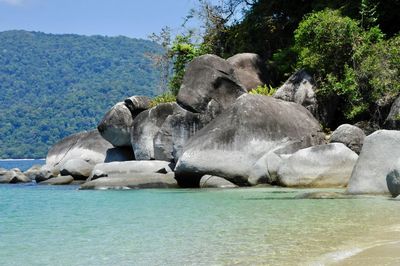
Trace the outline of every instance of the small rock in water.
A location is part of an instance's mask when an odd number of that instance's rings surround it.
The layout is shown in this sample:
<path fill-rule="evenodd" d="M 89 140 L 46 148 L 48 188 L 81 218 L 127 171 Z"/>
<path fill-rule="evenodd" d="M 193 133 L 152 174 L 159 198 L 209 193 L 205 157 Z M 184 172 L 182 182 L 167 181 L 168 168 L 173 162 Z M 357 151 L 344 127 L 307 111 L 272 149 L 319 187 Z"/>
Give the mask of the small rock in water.
<path fill-rule="evenodd" d="M 294 198 L 299 199 L 347 199 L 352 197 L 352 196 L 337 192 L 308 192 L 310 193 L 306 193 L 298 195 Z"/>
<path fill-rule="evenodd" d="M 208 175 L 204 175 L 200 180 L 200 188 L 234 188 L 238 187 L 238 186 L 227 180 L 221 177 Z"/>
<path fill-rule="evenodd" d="M 398 197 L 400 194 L 400 174 L 398 170 L 397 169 L 393 169 L 387 176 L 386 179 L 389 191 L 393 197 Z"/>
<path fill-rule="evenodd" d="M 74 180 L 75 179 L 71 176 L 57 176 L 59 177 L 54 177 L 39 183 L 39 185 L 67 185 L 73 182 Z"/>

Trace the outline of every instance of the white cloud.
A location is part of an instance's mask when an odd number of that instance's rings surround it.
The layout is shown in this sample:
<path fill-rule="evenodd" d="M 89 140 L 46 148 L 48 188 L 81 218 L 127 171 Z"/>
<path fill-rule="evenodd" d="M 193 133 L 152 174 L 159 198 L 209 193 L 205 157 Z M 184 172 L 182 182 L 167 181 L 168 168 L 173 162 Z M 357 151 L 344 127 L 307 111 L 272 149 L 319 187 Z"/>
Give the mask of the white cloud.
<path fill-rule="evenodd" d="M 0 3 L 3 3 L 14 6 L 20 6 L 24 5 L 26 1 L 24 0 L 0 0 Z"/>

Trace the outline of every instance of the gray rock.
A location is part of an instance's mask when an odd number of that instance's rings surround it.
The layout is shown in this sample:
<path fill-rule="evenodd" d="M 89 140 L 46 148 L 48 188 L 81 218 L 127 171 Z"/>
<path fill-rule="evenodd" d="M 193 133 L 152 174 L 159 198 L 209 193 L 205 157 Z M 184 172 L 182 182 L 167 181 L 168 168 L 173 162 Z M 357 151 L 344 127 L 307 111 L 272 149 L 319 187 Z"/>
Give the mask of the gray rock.
<path fill-rule="evenodd" d="M 273 97 L 277 99 L 280 99 L 285 101 L 294 102 L 304 106 L 313 114 L 316 115 L 317 111 L 317 101 L 315 92 L 315 86 L 312 77 L 304 70 L 300 70 L 293 74 L 276 92 Z"/>
<path fill-rule="evenodd" d="M 400 131 L 388 130 L 379 130 L 370 135 L 365 138 L 363 147 L 350 179 L 347 192 L 351 194 L 384 194 L 389 192 L 386 181 L 386 176 L 391 170 L 395 168 L 397 160 L 400 156 Z"/>
<path fill-rule="evenodd" d="M 360 121 L 356 123 L 355 122 L 354 126 L 359 127 L 365 134 L 367 136 L 381 129 L 379 125 L 375 122 L 371 121 Z"/>
<path fill-rule="evenodd" d="M 59 171 L 52 171 L 55 170 L 52 166 L 44 165 L 40 168 L 40 170 L 36 172 L 32 172 L 31 175 L 32 179 L 36 181 L 36 183 L 39 183 L 51 178 L 59 175 Z"/>
<path fill-rule="evenodd" d="M 125 104 L 131 112 L 133 117 L 134 117 L 140 113 L 141 112 L 150 108 L 151 106 L 151 98 L 150 98 L 146 96 L 133 96 L 126 99 L 124 100 Z"/>
<path fill-rule="evenodd" d="M 248 91 L 266 83 L 267 79 L 265 65 L 259 55 L 252 53 L 241 53 L 233 56 L 227 59 L 228 63 L 232 64 L 237 78 L 247 91 Z"/>
<path fill-rule="evenodd" d="M 4 184 L 8 183 L 12 184 L 21 183 L 26 183 L 31 182 L 31 179 L 26 176 L 18 169 L 14 168 L 15 169 L 6 170 L 4 169 L 0 171 L 0 184 Z"/>
<path fill-rule="evenodd" d="M 278 170 L 278 181 L 281 185 L 291 187 L 346 187 L 355 164 L 358 158 L 358 155 L 341 143 L 331 143 L 333 144 L 328 144 L 316 146 L 300 150 L 283 160 L 283 161 Z"/>
<path fill-rule="evenodd" d="M 25 175 L 31 180 L 35 180 L 36 175 L 41 171 L 42 165 L 35 165 L 33 166 L 24 172 L 24 176 Z"/>
<path fill-rule="evenodd" d="M 170 163 L 165 161 L 160 161 L 150 160 L 148 161 L 133 161 L 117 162 L 105 163 L 97 164 L 94 168 L 90 177 L 94 176 L 95 172 L 100 171 L 104 174 L 108 176 L 123 175 L 129 176 L 130 174 L 143 173 L 157 173 L 163 170 L 168 167 L 170 167 Z M 87 179 L 92 181 L 92 178 Z"/>
<path fill-rule="evenodd" d="M 46 163 L 47 167 L 54 173 L 59 172 L 62 165 L 69 160 L 74 159 L 81 159 L 93 165 L 106 161 L 115 160 L 124 160 L 129 158 L 124 158 L 125 153 L 118 154 L 117 157 L 113 146 L 101 136 L 97 130 L 78 133 L 67 137 L 53 145 L 47 154 Z M 113 149 L 112 155 L 109 155 L 109 149 Z"/>
<path fill-rule="evenodd" d="M 299 148 L 303 148 L 323 143 L 324 138 L 318 122 L 305 108 L 300 105 L 275 99 L 267 96 L 244 94 L 234 103 L 231 108 L 216 118 L 190 138 L 184 149 L 175 169 L 179 185 L 198 187 L 200 178 L 205 174 L 220 176 L 238 185 L 248 185 L 249 173 L 255 163 L 265 154 L 272 150 L 297 143 Z"/>
<path fill-rule="evenodd" d="M 214 176 L 208 175 L 204 175 L 200 180 L 200 188 L 235 188 L 238 186 L 231 182 L 221 177 Z"/>
<path fill-rule="evenodd" d="M 155 136 L 153 141 L 154 147 L 154 157 L 156 160 L 173 161 L 177 162 L 182 153 L 183 147 L 191 137 L 197 133 L 203 126 L 203 123 L 199 114 L 195 114 L 191 112 L 185 110 L 179 107 L 174 113 L 168 116 Z"/>
<path fill-rule="evenodd" d="M 232 104 L 238 97 L 247 91 L 240 85 L 238 80 L 235 75 L 233 66 L 225 60 L 215 55 L 203 55 L 193 60 L 187 67 L 183 81 L 177 97 L 177 103 L 189 111 L 196 113 L 206 114 L 208 120 L 211 120 Z"/>
<path fill-rule="evenodd" d="M 86 180 L 90 175 L 94 167 L 94 165 L 90 164 L 87 162 L 81 159 L 71 159 L 64 163 L 60 170 L 61 175 L 63 176 L 67 176 L 69 175 L 73 177 L 78 180 Z"/>
<path fill-rule="evenodd" d="M 110 109 L 104 116 L 101 121 L 98 125 L 97 128 L 103 138 L 110 142 L 113 146 L 118 147 L 126 146 L 131 147 L 130 133 L 133 121 L 132 113 L 128 108 L 123 102 L 119 102 Z"/>
<path fill-rule="evenodd" d="M 0 168 L 0 184 L 8 184 L 10 182 L 11 178 L 11 174 L 9 173 L 10 171 L 6 169 L 2 168 Z"/>
<path fill-rule="evenodd" d="M 394 198 L 400 195 L 400 179 L 399 164 L 398 162 L 396 168 L 389 172 L 387 176 L 386 175 L 386 180 L 388 188 L 389 191 Z"/>
<path fill-rule="evenodd" d="M 304 193 L 296 196 L 295 198 L 298 199 L 347 199 L 354 198 L 354 196 L 343 194 L 345 193 L 335 192 L 307 192 L 309 193 Z"/>
<path fill-rule="evenodd" d="M 156 106 L 139 114 L 134 120 L 131 135 L 131 140 L 132 146 L 136 160 L 148 160 L 155 159 L 154 150 L 154 139 L 157 134 L 161 129 L 162 126 L 169 115 L 173 114 L 177 110 L 182 109 L 175 103 L 164 103 Z"/>
<path fill-rule="evenodd" d="M 365 137 L 366 137 L 364 131 L 357 127 L 352 125 L 346 124 L 344 124 L 340 126 L 332 133 L 330 140 L 331 143 L 342 143 L 352 150 L 358 154 L 360 154 L 363 144 Z"/>
<path fill-rule="evenodd" d="M 67 185 L 71 184 L 74 180 L 75 179 L 71 176 L 56 176 L 58 177 L 53 177 L 41 182 L 37 184 L 39 185 Z"/>
<path fill-rule="evenodd" d="M 90 177 L 89 177 L 88 181 L 94 180 L 102 177 L 106 177 L 108 176 L 107 173 L 106 173 L 99 169 L 95 169 L 97 170 L 93 170 Z"/>
<path fill-rule="evenodd" d="M 301 142 L 293 142 L 285 145 L 272 150 L 263 155 L 252 167 L 249 174 L 248 182 L 253 186 L 257 185 L 266 184 L 276 184 L 278 180 L 278 171 L 284 159 L 288 158 L 290 155 L 303 148 Z"/>
<path fill-rule="evenodd" d="M 81 185 L 80 189 L 126 189 L 149 188 L 178 188 L 178 185 L 174 177 L 174 174 L 169 174 L 143 173 L 134 173 L 127 175 L 118 175 L 106 177 L 99 178 L 85 183 Z"/>
<path fill-rule="evenodd" d="M 394 102 L 391 107 L 390 111 L 386 119 L 384 124 L 385 128 L 390 129 L 396 129 L 396 130 L 400 129 L 400 97 L 398 97 Z"/>
<path fill-rule="evenodd" d="M 19 172 L 14 172 L 14 174 L 13 174 L 11 179 L 9 183 L 28 183 L 32 181 L 31 179 L 26 176 L 22 173 L 21 172 L 17 173 Z"/>

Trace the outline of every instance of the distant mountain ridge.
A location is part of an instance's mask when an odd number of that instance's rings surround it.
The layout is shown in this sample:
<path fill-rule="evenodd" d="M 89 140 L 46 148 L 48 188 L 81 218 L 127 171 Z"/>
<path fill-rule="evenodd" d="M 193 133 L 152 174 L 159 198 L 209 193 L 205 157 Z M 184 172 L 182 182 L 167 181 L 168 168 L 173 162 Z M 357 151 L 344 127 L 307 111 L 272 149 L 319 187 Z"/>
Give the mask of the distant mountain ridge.
<path fill-rule="evenodd" d="M 45 157 L 48 147 L 64 137 L 73 133 L 94 128 L 107 110 L 116 103 L 131 95 L 139 95 L 154 96 L 160 75 L 153 65 L 147 54 L 156 54 L 161 52 L 161 47 L 153 42 L 125 37 L 84 36 L 69 34 L 47 34 L 39 32 L 17 31 L 0 32 L 0 158 L 41 158 Z"/>

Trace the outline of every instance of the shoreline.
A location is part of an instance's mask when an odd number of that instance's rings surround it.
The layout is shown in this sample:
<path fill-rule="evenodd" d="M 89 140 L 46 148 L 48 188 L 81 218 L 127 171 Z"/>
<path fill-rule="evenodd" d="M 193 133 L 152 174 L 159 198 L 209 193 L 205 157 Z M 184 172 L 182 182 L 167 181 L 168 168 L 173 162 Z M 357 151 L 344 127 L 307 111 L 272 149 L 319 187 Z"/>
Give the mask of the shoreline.
<path fill-rule="evenodd" d="M 382 231 L 378 230 L 380 235 L 372 234 L 363 239 L 363 241 L 358 243 L 359 244 L 354 243 L 343 246 L 336 251 L 328 253 L 310 263 L 312 265 L 387 265 L 400 265 L 400 224 L 398 225 L 394 225 Z"/>

